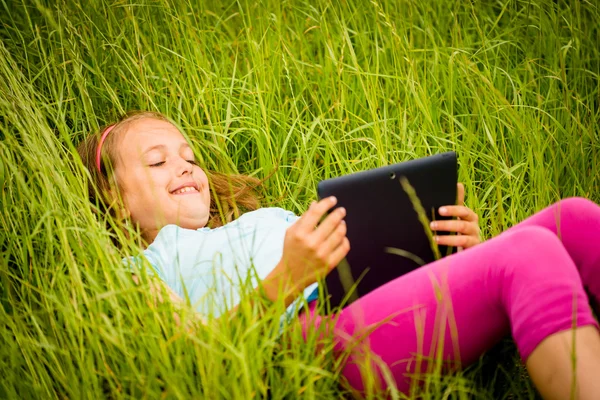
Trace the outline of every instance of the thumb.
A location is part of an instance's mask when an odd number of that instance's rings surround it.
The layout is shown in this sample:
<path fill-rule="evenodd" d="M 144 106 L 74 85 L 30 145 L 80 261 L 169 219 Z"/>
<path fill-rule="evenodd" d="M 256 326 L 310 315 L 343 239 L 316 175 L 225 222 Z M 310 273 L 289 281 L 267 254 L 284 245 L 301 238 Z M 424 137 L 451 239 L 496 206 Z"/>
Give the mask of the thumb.
<path fill-rule="evenodd" d="M 458 184 L 457 182 L 457 205 L 461 206 L 464 205 L 465 189 L 463 184 L 459 182 Z"/>

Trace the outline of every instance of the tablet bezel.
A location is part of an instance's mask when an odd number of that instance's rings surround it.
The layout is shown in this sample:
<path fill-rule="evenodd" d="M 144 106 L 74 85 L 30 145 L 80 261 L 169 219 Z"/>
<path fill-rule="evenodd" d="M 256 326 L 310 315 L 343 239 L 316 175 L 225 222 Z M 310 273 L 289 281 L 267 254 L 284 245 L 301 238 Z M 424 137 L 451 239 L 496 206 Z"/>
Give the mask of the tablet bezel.
<path fill-rule="evenodd" d="M 439 214 L 439 206 L 456 204 L 457 188 L 457 157 L 455 152 L 447 152 L 321 181 L 317 187 L 319 199 L 335 195 L 338 200 L 336 207 L 345 207 L 347 212 L 345 217 L 351 249 L 346 259 L 350 270 L 341 270 L 342 264 L 328 274 L 320 288 L 328 302 L 327 307 L 330 311 L 348 304 L 382 285 L 419 267 L 415 260 L 401 255 L 402 250 L 414 254 L 426 264 L 435 260 L 430 241 L 409 197 L 399 181 L 402 177 L 406 178 L 416 193 L 430 220 L 450 219 Z M 355 290 L 352 296 L 344 289 L 344 283 L 340 279 L 340 271 L 342 277 L 350 275 Z M 439 246 L 441 256 L 449 254 L 456 249 Z"/>

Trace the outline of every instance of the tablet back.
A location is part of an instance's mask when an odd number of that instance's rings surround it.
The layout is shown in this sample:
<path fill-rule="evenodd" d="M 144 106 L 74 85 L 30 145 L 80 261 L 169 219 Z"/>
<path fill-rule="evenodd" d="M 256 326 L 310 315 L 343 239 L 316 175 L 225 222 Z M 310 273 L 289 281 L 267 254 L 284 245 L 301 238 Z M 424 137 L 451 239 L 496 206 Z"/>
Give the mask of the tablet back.
<path fill-rule="evenodd" d="M 345 207 L 347 211 L 345 219 L 347 226 L 347 236 L 351 245 L 351 249 L 346 259 L 354 282 L 362 276 L 356 287 L 356 295 L 360 297 L 382 285 L 421 266 L 414 260 L 419 259 L 426 263 L 434 261 L 434 254 L 429 240 L 410 199 L 400 182 L 400 177 L 406 177 L 418 196 L 427 214 L 428 219 L 448 219 L 439 215 L 438 210 L 441 206 L 455 204 L 457 192 L 457 160 L 454 151 L 431 156 L 322 181 L 318 185 L 318 194 L 320 198 L 336 196 L 338 200 L 337 207 Z M 340 279 L 338 266 L 325 279 L 325 289 L 332 307 L 338 307 L 347 296 Z M 440 246 L 441 255 L 447 255 L 448 249 L 444 246 Z M 410 253 L 418 258 L 401 256 L 402 251 Z M 349 304 L 347 299 L 343 305 Z"/>

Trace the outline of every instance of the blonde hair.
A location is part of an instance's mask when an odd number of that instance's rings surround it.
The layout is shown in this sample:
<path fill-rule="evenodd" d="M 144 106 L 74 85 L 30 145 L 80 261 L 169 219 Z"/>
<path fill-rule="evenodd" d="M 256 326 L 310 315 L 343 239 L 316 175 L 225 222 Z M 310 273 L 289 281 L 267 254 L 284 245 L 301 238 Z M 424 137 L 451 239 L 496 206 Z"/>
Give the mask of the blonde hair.
<path fill-rule="evenodd" d="M 120 136 L 126 132 L 131 123 L 146 118 L 161 120 L 176 125 L 164 115 L 156 112 L 144 111 L 135 111 L 126 114 L 116 122 L 102 145 L 102 157 L 99 171 L 96 165 L 96 154 L 99 138 L 108 126 L 103 127 L 97 134 L 90 135 L 78 145 L 77 152 L 90 174 L 89 197 L 91 202 L 99 206 L 101 212 L 110 214 L 114 218 L 118 217 L 120 205 L 114 193 L 114 189 L 119 190 L 113 172 L 118 157 L 117 143 Z M 208 178 L 211 191 L 210 212 L 207 227 L 218 227 L 230 222 L 244 212 L 258 209 L 260 205 L 259 197 L 257 191 L 262 183 L 259 179 L 243 175 L 224 174 L 208 170 L 204 170 Z"/>

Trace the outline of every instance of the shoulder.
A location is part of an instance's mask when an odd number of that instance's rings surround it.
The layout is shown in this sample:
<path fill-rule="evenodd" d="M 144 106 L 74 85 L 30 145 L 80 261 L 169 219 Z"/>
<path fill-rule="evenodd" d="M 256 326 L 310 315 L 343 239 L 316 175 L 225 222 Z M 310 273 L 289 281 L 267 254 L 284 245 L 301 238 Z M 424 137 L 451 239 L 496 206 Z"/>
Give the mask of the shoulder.
<path fill-rule="evenodd" d="M 155 239 L 144 252 L 148 259 L 158 261 L 168 259 L 172 257 L 180 246 L 195 243 L 203 242 L 208 245 L 215 241 L 219 241 L 222 236 L 232 229 L 243 229 L 266 225 L 277 226 L 290 226 L 300 218 L 292 212 L 279 207 L 267 207 L 245 213 L 235 220 L 221 227 L 212 229 L 206 227 L 195 230 L 183 228 L 173 224 L 164 226 L 159 232 Z"/>
<path fill-rule="evenodd" d="M 161 228 L 153 242 L 149 245 L 145 251 L 145 253 L 150 252 L 154 252 L 165 249 L 173 249 L 176 243 L 190 239 L 196 239 L 202 236 L 205 236 L 212 231 L 210 228 L 201 228 L 197 230 L 184 228 L 174 224 L 170 224 Z"/>
<path fill-rule="evenodd" d="M 299 217 L 292 212 L 278 207 L 265 207 L 254 211 L 243 214 L 238 220 L 257 220 L 262 219 L 281 220 L 286 222 L 291 223 L 295 222 Z"/>
<path fill-rule="evenodd" d="M 181 243 L 185 243 L 191 240 L 197 240 L 201 236 L 206 235 L 206 231 L 211 231 L 207 228 L 204 230 L 195 230 L 183 228 L 173 224 L 169 224 L 161 228 L 153 242 L 145 249 L 143 253 L 152 265 L 160 264 L 170 260 L 176 256 L 178 247 Z"/>

